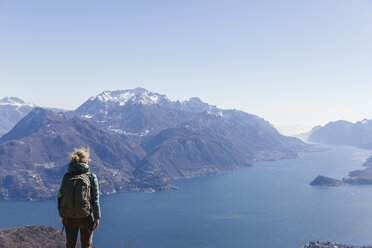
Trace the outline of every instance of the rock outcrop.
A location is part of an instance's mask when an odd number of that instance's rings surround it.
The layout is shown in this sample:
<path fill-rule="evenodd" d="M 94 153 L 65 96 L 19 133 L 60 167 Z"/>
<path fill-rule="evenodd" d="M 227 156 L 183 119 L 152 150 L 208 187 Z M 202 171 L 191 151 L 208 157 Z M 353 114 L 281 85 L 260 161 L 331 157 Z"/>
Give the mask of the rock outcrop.
<path fill-rule="evenodd" d="M 25 226 L 21 227 L 0 230 L 0 248 L 65 248 L 66 239 L 64 234 L 61 234 L 61 231 L 53 227 L 49 226 Z"/>
<path fill-rule="evenodd" d="M 372 246 L 371 245 L 363 246 L 359 246 L 347 244 L 338 244 L 327 241 L 318 241 L 316 242 L 310 242 L 302 247 L 305 248 L 372 248 Z"/>
<path fill-rule="evenodd" d="M 309 184 L 313 186 L 330 187 L 340 186 L 344 184 L 345 183 L 341 180 L 333 179 L 328 177 L 322 176 L 321 175 L 317 177 Z"/>
<path fill-rule="evenodd" d="M 367 159 L 367 161 L 362 165 L 368 168 L 361 170 L 350 171 L 348 176 L 343 178 L 340 180 L 327 177 L 323 176 L 319 176 L 314 179 L 310 184 L 313 186 L 325 186 L 323 187 L 332 186 L 341 186 L 346 184 L 353 185 L 372 185 L 372 156 Z"/>

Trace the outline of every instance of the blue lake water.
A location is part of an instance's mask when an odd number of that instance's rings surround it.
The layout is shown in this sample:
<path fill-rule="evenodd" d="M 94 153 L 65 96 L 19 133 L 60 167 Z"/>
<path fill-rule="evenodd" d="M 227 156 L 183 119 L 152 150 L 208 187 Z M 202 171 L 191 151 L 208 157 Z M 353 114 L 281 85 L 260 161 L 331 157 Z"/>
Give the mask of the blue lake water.
<path fill-rule="evenodd" d="M 270 162 L 262 162 L 251 168 L 242 168 L 228 174 L 180 180 L 174 183 L 181 189 L 152 193 L 120 193 L 101 197 L 102 213 L 101 225 L 94 235 L 94 244 L 101 248 L 112 247 L 130 242 L 132 247 L 147 248 L 223 248 L 269 247 L 298 248 L 309 241 L 326 240 L 345 243 L 361 244 L 372 244 L 372 186 L 347 186 L 335 188 L 314 188 L 308 184 L 319 174 L 342 179 L 350 170 L 363 169 L 362 164 L 372 152 L 355 148 L 337 146 L 326 152 L 301 154 L 299 159 Z M 56 208 L 56 201 L 30 202 L 11 201 L 0 201 L 0 229 L 23 225 L 50 225 L 61 228 Z"/>

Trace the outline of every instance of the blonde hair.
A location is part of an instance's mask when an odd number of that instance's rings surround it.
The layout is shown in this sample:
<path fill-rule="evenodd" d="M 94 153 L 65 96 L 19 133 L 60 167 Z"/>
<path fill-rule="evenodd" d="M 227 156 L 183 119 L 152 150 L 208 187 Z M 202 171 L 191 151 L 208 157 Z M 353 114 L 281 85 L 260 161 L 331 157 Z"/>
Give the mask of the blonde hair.
<path fill-rule="evenodd" d="M 86 163 L 87 165 L 88 161 L 90 161 L 89 157 L 90 153 L 89 148 L 78 148 L 80 149 L 75 149 L 75 150 L 71 155 L 70 157 L 72 162 L 82 163 Z"/>

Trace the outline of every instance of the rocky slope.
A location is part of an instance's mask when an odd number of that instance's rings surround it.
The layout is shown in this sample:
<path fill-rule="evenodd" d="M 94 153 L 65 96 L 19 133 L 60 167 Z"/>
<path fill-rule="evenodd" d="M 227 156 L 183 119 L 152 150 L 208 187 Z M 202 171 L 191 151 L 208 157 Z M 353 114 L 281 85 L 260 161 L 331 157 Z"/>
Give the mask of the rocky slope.
<path fill-rule="evenodd" d="M 25 226 L 21 227 L 0 230 L 0 248 L 65 248 L 65 244 L 66 240 L 65 235 L 61 233 L 58 229 L 48 226 Z"/>
<path fill-rule="evenodd" d="M 232 143 L 220 136 L 199 130 L 195 131 L 185 128 L 175 128 L 173 129 L 167 129 L 161 132 L 156 136 L 141 144 L 147 153 L 147 155 L 134 172 L 137 177 L 143 177 L 144 172 L 152 172 L 156 171 L 161 178 L 172 179 L 185 178 L 196 176 L 218 174 L 230 171 L 240 167 L 252 165 L 245 159 L 244 155 L 237 150 Z"/>
<path fill-rule="evenodd" d="M 309 184 L 313 186 L 317 186 L 330 187 L 341 186 L 345 184 L 342 180 L 339 180 L 331 178 L 325 176 L 319 175 Z"/>
<path fill-rule="evenodd" d="M 0 230 L 0 248 L 66 248 L 66 239 L 65 232 L 63 233 L 59 230 L 53 227 L 49 226 L 24 226 Z M 77 242 L 77 248 L 81 248 L 81 244 Z"/>

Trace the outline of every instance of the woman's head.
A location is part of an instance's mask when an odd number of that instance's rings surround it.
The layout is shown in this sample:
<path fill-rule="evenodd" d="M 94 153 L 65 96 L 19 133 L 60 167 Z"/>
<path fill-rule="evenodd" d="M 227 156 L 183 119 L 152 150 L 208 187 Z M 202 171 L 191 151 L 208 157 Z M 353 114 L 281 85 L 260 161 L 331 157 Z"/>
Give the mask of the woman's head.
<path fill-rule="evenodd" d="M 87 164 L 90 159 L 89 158 L 89 148 L 78 148 L 80 149 L 75 149 L 75 150 L 71 155 L 71 162 L 82 163 L 83 163 Z"/>

